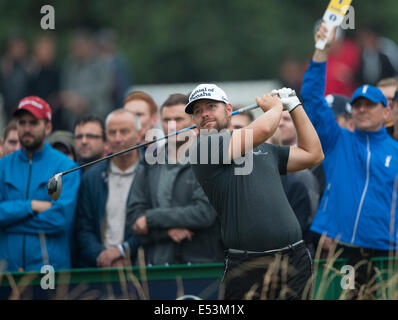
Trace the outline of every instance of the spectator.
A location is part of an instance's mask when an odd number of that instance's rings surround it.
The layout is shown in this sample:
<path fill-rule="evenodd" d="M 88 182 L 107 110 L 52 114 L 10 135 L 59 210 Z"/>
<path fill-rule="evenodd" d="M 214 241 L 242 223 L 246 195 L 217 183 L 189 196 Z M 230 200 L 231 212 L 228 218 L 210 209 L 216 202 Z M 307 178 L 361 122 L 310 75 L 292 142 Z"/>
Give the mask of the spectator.
<path fill-rule="evenodd" d="M 116 44 L 116 34 L 111 30 L 107 29 L 100 32 L 98 38 L 98 44 L 101 58 L 107 63 L 109 63 L 111 68 L 112 74 L 112 104 L 113 108 L 118 108 L 123 105 L 125 94 L 132 85 L 131 77 L 129 71 L 129 67 L 124 57 L 118 52 Z"/>
<path fill-rule="evenodd" d="M 78 262 L 78 267 L 110 267 L 125 266 L 134 263 L 136 257 L 137 241 L 131 233 L 132 225 L 128 225 L 129 216 L 126 212 L 126 204 L 131 194 L 129 190 L 134 179 L 139 158 L 138 150 L 134 150 L 98 164 L 90 168 L 84 173 L 79 193 L 76 221 L 76 236 L 79 255 Z M 118 109 L 109 114 L 106 119 L 106 130 L 107 140 L 113 154 L 136 145 L 138 139 L 139 123 L 138 118 L 128 110 Z"/>
<path fill-rule="evenodd" d="M 2 140 L 0 141 L 0 145 L 2 149 L 0 153 L 0 157 L 3 157 L 20 149 L 20 143 L 18 135 L 17 126 L 15 121 L 10 121 L 9 123 L 4 130 Z"/>
<path fill-rule="evenodd" d="M 77 119 L 74 126 L 74 132 L 75 146 L 77 159 L 81 165 L 85 164 L 92 161 L 99 159 L 107 155 L 107 151 L 106 138 L 104 122 L 101 118 L 95 115 L 89 114 L 85 114 Z"/>
<path fill-rule="evenodd" d="M 398 69 L 398 46 L 396 42 L 388 38 L 381 36 L 380 39 L 380 48 L 381 52 L 387 56 L 395 71 L 397 71 Z"/>
<path fill-rule="evenodd" d="M 66 127 L 64 116 L 60 107 L 60 99 L 59 95 L 60 87 L 60 69 L 56 61 L 56 46 L 55 39 L 47 33 L 38 38 L 34 44 L 34 48 L 32 65 L 32 69 L 30 73 L 28 85 L 28 91 L 30 95 L 35 95 L 43 98 L 52 106 L 53 114 L 52 120 L 53 126 L 53 131 L 60 130 L 65 130 L 67 126 Z"/>
<path fill-rule="evenodd" d="M 398 144 L 389 137 L 383 125 L 387 109 L 387 100 L 380 90 L 370 85 L 363 85 L 355 91 L 351 99 L 352 109 L 352 117 L 355 128 L 354 133 L 339 127 L 323 95 L 325 84 L 325 72 L 328 55 L 334 36 L 333 31 L 324 50 L 316 49 L 304 78 L 301 95 L 307 112 L 319 135 L 325 155 L 324 166 L 327 186 L 311 228 L 315 233 L 327 235 L 322 248 L 328 252 L 332 248 L 333 240 L 338 242 L 338 248 L 343 250 L 342 257 L 347 258 L 349 265 L 358 267 L 357 263 L 363 260 L 367 263 L 372 257 L 388 255 L 388 250 L 396 250 L 397 228 L 396 210 L 392 205 L 394 180 L 398 172 L 398 162 L 393 160 L 398 157 Z M 353 297 L 357 296 L 359 287 L 365 285 L 365 298 L 369 293 L 368 282 L 375 273 L 371 264 L 359 266 L 356 272 L 355 289 Z M 323 23 L 315 36 L 315 42 L 326 37 L 326 27 Z"/>
<path fill-rule="evenodd" d="M 88 32 L 82 31 L 75 35 L 72 41 L 70 57 L 66 62 L 62 71 L 61 78 L 61 88 L 63 91 L 61 95 L 62 103 L 65 109 L 65 116 L 69 121 L 67 129 L 72 131 L 72 127 L 77 117 L 85 113 L 94 113 L 104 118 L 111 110 L 111 87 L 112 75 L 110 65 L 103 62 L 96 54 L 95 45 L 92 36 Z"/>
<path fill-rule="evenodd" d="M 269 138 L 266 141 L 266 143 L 277 145 L 282 145 L 280 133 L 280 131 L 279 126 L 275 131 L 273 135 Z M 231 119 L 232 121 L 232 118 Z"/>
<path fill-rule="evenodd" d="M 7 271 L 39 271 L 43 265 L 51 265 L 57 270 L 70 269 L 70 236 L 80 178 L 79 173 L 71 173 L 63 178 L 63 191 L 57 202 L 52 201 L 46 190 L 47 181 L 55 174 L 76 167 L 75 163 L 61 153 L 52 148 L 44 139 L 51 131 L 51 108 L 45 101 L 38 97 L 30 96 L 21 100 L 17 108 L 13 114 L 17 122 L 17 127 L 22 149 L 0 160 L 0 260 L 7 260 Z"/>
<path fill-rule="evenodd" d="M 386 78 L 379 81 L 376 86 L 381 90 L 386 97 L 388 102 L 388 107 L 391 111 L 392 109 L 392 102 L 395 93 L 398 88 L 398 78 Z M 394 125 L 393 123 L 392 114 L 391 112 L 387 118 L 386 117 L 385 124 L 387 130 L 391 130 L 392 129 L 388 129 Z"/>
<path fill-rule="evenodd" d="M 8 117 L 5 112 L 4 107 L 4 102 L 2 93 L 1 82 L 0 83 L 0 132 L 3 132 L 7 124 L 7 122 L 6 120 Z"/>
<path fill-rule="evenodd" d="M 3 94 L 5 114 L 8 122 L 10 120 L 10 116 L 17 105 L 20 99 L 27 95 L 28 84 L 29 62 L 27 56 L 27 46 L 25 41 L 22 37 L 14 36 L 8 39 L 6 46 L 6 54 L 1 58 L 0 65 L 0 91 Z"/>
<path fill-rule="evenodd" d="M 394 77 L 397 72 L 389 58 L 383 51 L 381 47 L 381 40 L 376 27 L 369 27 L 358 30 L 358 40 L 362 48 L 361 57 L 361 64 L 357 74 L 357 83 L 367 83 L 372 85 L 376 85 L 378 81 L 384 78 Z"/>
<path fill-rule="evenodd" d="M 151 96 L 144 92 L 139 91 L 135 91 L 128 94 L 124 101 L 124 108 L 134 113 L 139 118 L 141 125 L 141 129 L 139 143 L 145 142 L 145 138 L 152 140 L 152 136 L 150 135 L 146 137 L 147 132 L 151 129 L 154 128 L 158 120 L 158 108 L 155 102 Z"/>
<path fill-rule="evenodd" d="M 314 250 L 312 237 L 310 229 L 311 224 L 317 210 L 319 201 L 319 184 L 316 178 L 309 168 L 295 172 L 289 173 L 285 175 L 281 176 L 283 187 L 288 199 L 289 203 L 295 214 L 302 230 L 303 238 L 312 255 L 314 254 Z M 281 142 L 281 145 L 288 146 L 297 146 L 297 133 L 292 119 L 289 112 L 283 110 L 279 126 Z"/>
<path fill-rule="evenodd" d="M 231 125 L 229 129 L 232 130 L 240 129 L 250 124 L 254 119 L 254 118 L 253 114 L 249 111 L 246 111 L 235 115 L 232 117 L 231 118 Z M 240 109 L 240 107 L 236 107 L 235 109 L 234 107 L 234 111 Z"/>
<path fill-rule="evenodd" d="M 354 126 L 352 120 L 352 107 L 348 98 L 344 96 L 335 94 L 330 94 L 325 97 L 326 101 L 333 112 L 336 121 L 341 128 L 345 128 L 351 131 L 354 131 Z"/>
<path fill-rule="evenodd" d="M 148 265 L 201 263 L 222 262 L 224 256 L 221 241 L 220 226 L 216 218 L 216 212 L 211 206 L 201 187 L 198 183 L 189 164 L 181 164 L 177 155 L 182 154 L 180 150 L 185 141 L 178 141 L 174 138 L 169 138 L 168 142 L 159 149 L 157 153 L 166 157 L 166 164 L 156 163 L 152 165 L 144 163 L 140 165 L 128 205 L 128 211 L 131 217 L 134 231 L 139 237 L 145 253 L 145 260 Z M 188 102 L 188 97 L 181 94 L 173 94 L 164 102 L 161 108 L 161 119 L 164 132 L 170 134 L 192 125 L 192 118 L 184 112 L 185 106 Z"/>
<path fill-rule="evenodd" d="M 330 94 L 325 97 L 325 99 L 328 105 L 332 110 L 336 121 L 341 128 L 345 128 L 351 131 L 354 131 L 354 124 L 353 126 L 351 111 L 352 113 L 352 107 L 350 103 L 350 99 L 344 96 L 335 94 Z M 326 186 L 325 174 L 322 163 L 310 169 L 314 175 L 317 179 L 319 187 L 319 201 L 323 194 L 324 190 Z M 314 243 L 316 248 L 319 238 L 319 236 L 315 234 L 313 237 Z"/>
<path fill-rule="evenodd" d="M 298 59 L 294 57 L 286 57 L 282 63 L 280 70 L 280 76 L 282 87 L 287 87 L 291 88 L 297 92 L 300 92 L 301 86 L 302 77 L 304 72 L 304 68 L 302 63 Z"/>
<path fill-rule="evenodd" d="M 50 135 L 48 136 L 47 140 L 51 145 L 54 148 L 68 156 L 71 160 L 76 161 L 76 154 L 74 144 L 74 137 L 72 133 L 68 131 L 55 131 Z"/>
<path fill-rule="evenodd" d="M 392 117 L 394 125 L 390 127 L 389 133 L 394 139 L 398 141 L 398 89 L 395 93 L 393 100 L 392 107 Z"/>

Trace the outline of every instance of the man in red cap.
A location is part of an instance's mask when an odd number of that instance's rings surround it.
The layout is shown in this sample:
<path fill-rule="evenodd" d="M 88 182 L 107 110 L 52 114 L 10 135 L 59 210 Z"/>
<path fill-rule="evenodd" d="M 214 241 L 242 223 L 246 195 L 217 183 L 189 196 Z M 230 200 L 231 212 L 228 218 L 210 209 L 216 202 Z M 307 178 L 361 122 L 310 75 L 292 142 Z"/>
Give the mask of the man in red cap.
<path fill-rule="evenodd" d="M 51 147 L 45 139 L 52 129 L 51 119 L 52 113 L 50 106 L 42 98 L 31 96 L 21 100 L 13 114 L 17 124 L 17 129 L 22 149 L 0 159 L 0 261 L 5 261 L 7 271 L 22 271 L 41 270 L 43 265 L 50 265 L 56 270 L 70 268 L 70 237 L 80 179 L 79 173 L 69 175 L 63 180 L 64 192 L 57 202 L 52 201 L 46 190 L 47 181 L 55 174 L 72 168 L 77 165 L 66 156 Z"/>
<path fill-rule="evenodd" d="M 43 99 L 33 96 L 24 98 L 20 101 L 17 108 L 13 114 L 17 121 L 18 134 L 21 141 L 21 145 L 26 149 L 29 158 L 31 159 L 34 151 L 42 148 L 45 141 L 45 137 L 50 134 L 52 127 L 51 121 L 52 111 L 50 107 Z"/>

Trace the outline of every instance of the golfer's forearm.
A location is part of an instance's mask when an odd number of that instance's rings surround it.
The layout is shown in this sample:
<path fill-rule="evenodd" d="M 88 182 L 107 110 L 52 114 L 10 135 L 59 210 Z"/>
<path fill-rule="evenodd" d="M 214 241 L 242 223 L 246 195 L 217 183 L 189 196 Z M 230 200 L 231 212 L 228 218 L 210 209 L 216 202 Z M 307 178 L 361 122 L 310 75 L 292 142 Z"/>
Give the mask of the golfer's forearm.
<path fill-rule="evenodd" d="M 266 112 L 255 120 L 249 125 L 239 130 L 234 130 L 232 135 L 230 153 L 232 160 L 244 155 L 247 152 L 253 149 L 266 141 L 270 137 L 272 136 L 278 127 L 283 109 L 282 104 L 281 104 L 274 107 Z M 253 137 L 251 139 L 247 137 Z M 240 135 L 240 138 L 237 136 Z"/>
<path fill-rule="evenodd" d="M 318 136 L 311 122 L 305 112 L 301 105 L 297 107 L 290 113 L 296 129 L 297 133 L 297 146 L 310 154 L 316 160 L 321 159 L 320 162 L 323 158 L 323 153 L 320 141 Z"/>
<path fill-rule="evenodd" d="M 262 115 L 245 128 L 244 130 L 251 130 L 253 133 L 253 143 L 255 147 L 265 142 L 268 138 L 272 136 L 278 127 L 281 118 L 282 110 L 282 105 L 273 108 Z"/>
<path fill-rule="evenodd" d="M 272 136 L 278 127 L 281 117 L 283 109 L 282 103 L 281 103 L 266 112 L 248 126 L 249 127 L 253 126 L 253 130 L 254 128 L 259 134 L 263 134 L 258 136 L 260 143 L 263 143 L 267 139 Z"/>

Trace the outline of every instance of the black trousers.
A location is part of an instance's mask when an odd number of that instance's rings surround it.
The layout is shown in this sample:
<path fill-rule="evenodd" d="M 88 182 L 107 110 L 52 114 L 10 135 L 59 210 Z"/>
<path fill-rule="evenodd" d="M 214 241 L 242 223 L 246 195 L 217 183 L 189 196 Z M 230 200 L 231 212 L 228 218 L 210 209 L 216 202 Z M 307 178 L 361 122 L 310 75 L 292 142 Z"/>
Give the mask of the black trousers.
<path fill-rule="evenodd" d="M 228 253 L 225 262 L 225 269 L 222 281 L 222 289 L 223 294 L 222 298 L 226 300 L 234 300 L 283 299 L 307 299 L 312 293 L 312 260 L 309 251 L 306 246 L 303 244 L 286 252 L 267 255 L 255 254 L 232 254 Z"/>

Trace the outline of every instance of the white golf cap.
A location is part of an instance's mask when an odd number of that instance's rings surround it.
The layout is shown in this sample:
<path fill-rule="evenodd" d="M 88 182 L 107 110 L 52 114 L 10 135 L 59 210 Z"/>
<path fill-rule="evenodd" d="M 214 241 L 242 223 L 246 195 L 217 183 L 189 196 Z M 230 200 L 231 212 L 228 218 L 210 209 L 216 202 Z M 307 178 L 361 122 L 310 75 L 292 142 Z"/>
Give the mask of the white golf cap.
<path fill-rule="evenodd" d="M 204 99 L 208 99 L 223 102 L 227 104 L 229 103 L 226 93 L 220 88 L 217 85 L 213 84 L 200 84 L 193 90 L 189 97 L 189 101 L 185 108 L 185 112 L 189 114 L 193 114 L 193 105 L 195 101 Z"/>

